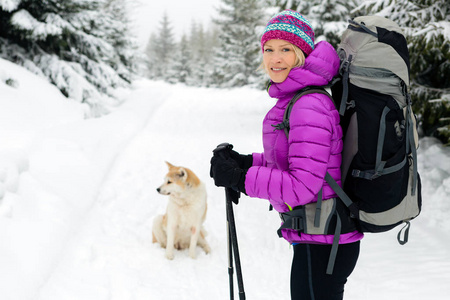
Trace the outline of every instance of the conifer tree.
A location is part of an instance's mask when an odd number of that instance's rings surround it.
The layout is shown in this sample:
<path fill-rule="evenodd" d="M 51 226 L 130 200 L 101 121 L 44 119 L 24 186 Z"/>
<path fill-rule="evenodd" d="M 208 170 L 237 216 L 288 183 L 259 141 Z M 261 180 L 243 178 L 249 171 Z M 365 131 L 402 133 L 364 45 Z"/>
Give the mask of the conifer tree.
<path fill-rule="evenodd" d="M 262 8 L 261 1 L 255 0 L 222 0 L 222 4 L 218 11 L 220 17 L 214 21 L 220 28 L 219 40 L 220 46 L 215 55 L 214 72 L 213 76 L 216 84 L 222 87 L 226 87 L 241 86 L 251 84 L 257 84 L 262 81 L 262 76 L 256 71 L 260 63 L 260 51 L 259 38 L 257 28 L 263 24 L 264 13 Z"/>
<path fill-rule="evenodd" d="M 191 64 L 192 60 L 191 50 L 189 46 L 188 38 L 184 35 L 183 35 L 179 44 L 178 43 L 177 52 L 174 58 L 173 65 L 172 63 L 171 68 L 169 71 L 169 75 L 168 81 L 174 83 L 178 82 L 187 84 L 190 83 L 192 76 L 192 68 Z"/>
<path fill-rule="evenodd" d="M 192 22 L 189 35 L 184 34 L 179 43 L 175 42 L 173 36 L 170 23 L 166 15 L 163 17 L 157 32 L 152 32 L 148 41 L 145 52 L 147 57 L 148 67 L 148 77 L 151 79 L 158 79 L 173 83 L 180 82 L 193 86 L 209 86 L 213 85 L 211 77 L 213 72 L 211 66 L 214 55 L 214 50 L 218 44 L 218 31 L 215 26 L 211 26 L 208 30 L 204 30 L 203 25 L 195 21 Z"/>
<path fill-rule="evenodd" d="M 280 11 L 288 9 L 292 10 L 296 10 L 305 15 L 309 12 L 309 1 L 295 0 L 269 0 L 267 1 L 270 6 L 278 7 Z M 302 5 L 302 10 L 298 10 Z"/>
<path fill-rule="evenodd" d="M 122 55 L 116 51 L 115 46 L 121 43 L 118 39 L 124 39 L 131 43 L 128 39 L 131 35 L 120 23 L 126 19 L 115 22 L 114 10 L 110 10 L 107 6 L 113 1 L 103 0 L 65 0 L 61 1 L 53 0 L 40 1 L 36 0 L 0 1 L 0 20 L 2 26 L 0 32 L 0 56 L 24 66 L 34 72 L 47 77 L 54 84 L 59 88 L 64 95 L 90 105 L 92 114 L 96 115 L 108 112 L 108 106 L 117 103 L 112 97 L 112 88 L 127 85 L 132 69 L 132 54 Z M 124 0 L 117 0 L 114 5 L 122 6 L 122 10 L 126 12 Z"/>
<path fill-rule="evenodd" d="M 351 13 L 349 12 L 357 6 L 356 0 L 314 0 L 310 1 L 290 0 L 268 0 L 281 11 L 282 10 L 289 9 L 297 11 L 309 19 L 315 32 L 316 41 L 324 39 L 330 43 L 336 48 L 340 40 L 341 36 L 347 26 Z"/>
<path fill-rule="evenodd" d="M 170 77 L 168 73 L 170 69 L 170 65 L 174 56 L 176 47 L 173 31 L 173 29 L 168 16 L 165 12 L 160 23 L 159 31 L 156 48 L 157 50 L 157 57 L 159 60 L 159 70 L 160 74 L 157 74 L 166 80 Z"/>
<path fill-rule="evenodd" d="M 377 14 L 397 22 L 405 31 L 407 38 L 410 55 L 410 66 L 411 93 L 414 111 L 418 114 L 423 134 L 428 136 L 433 135 L 438 137 L 445 143 L 450 143 L 450 30 L 450 3 L 445 0 L 411 0 L 407 1 L 391 0 L 378 0 L 376 1 L 366 1 L 356 10 L 362 14 Z"/>
<path fill-rule="evenodd" d="M 202 85 L 208 87 L 214 85 L 213 77 L 214 69 L 213 65 L 215 60 L 215 56 L 217 51 L 216 49 L 220 46 L 219 37 L 219 27 L 214 23 L 209 26 L 207 31 L 205 31 L 205 38 L 204 51 L 203 51 L 205 58 L 205 63 L 203 75 Z"/>
<path fill-rule="evenodd" d="M 117 71 L 120 77 L 128 82 L 132 81 L 132 75 L 137 69 L 136 63 L 137 59 L 137 44 L 134 38 L 130 38 L 131 24 L 126 7 L 126 2 L 123 0 L 106 0 L 104 7 L 105 14 L 111 15 L 104 27 L 105 27 L 104 31 L 106 35 L 106 39 L 113 47 L 117 55 L 116 54 L 110 62 L 110 65 Z"/>
<path fill-rule="evenodd" d="M 147 64 L 148 78 L 153 79 L 157 79 L 158 75 L 160 72 L 158 68 L 158 59 L 157 55 L 158 51 L 157 49 L 158 45 L 158 39 L 156 35 L 153 31 L 150 35 L 148 42 L 146 46 L 145 53 L 147 57 L 147 61 L 146 59 Z"/>
<path fill-rule="evenodd" d="M 311 20 L 315 35 L 317 41 L 321 36 L 336 48 L 341 39 L 341 35 L 348 25 L 348 20 L 350 17 L 350 11 L 356 7 L 356 3 L 351 0 L 317 0 L 312 2 L 308 12 L 305 15 Z M 300 7 L 296 9 L 302 10 Z"/>
<path fill-rule="evenodd" d="M 413 99 L 416 109 L 421 115 L 421 123 L 425 135 L 433 135 L 438 137 L 445 143 L 450 144 L 450 29 L 450 2 L 443 0 L 435 1 L 413 1 L 417 8 L 410 14 L 410 21 L 406 24 L 411 30 L 408 34 L 409 47 L 411 58 L 411 70 Z"/>
<path fill-rule="evenodd" d="M 169 78 L 173 75 L 172 68 L 176 52 L 176 44 L 171 23 L 166 12 L 163 15 L 156 33 L 152 33 L 146 49 L 149 63 L 149 70 L 151 70 L 151 78 L 164 80 L 173 82 L 174 80 Z"/>
<path fill-rule="evenodd" d="M 186 47 L 190 46 L 191 54 L 192 74 L 188 81 L 190 85 L 200 86 L 204 85 L 206 68 L 209 60 L 210 56 L 206 48 L 206 35 L 202 25 L 194 21 L 192 24 L 191 29 L 189 44 L 183 45 Z"/>

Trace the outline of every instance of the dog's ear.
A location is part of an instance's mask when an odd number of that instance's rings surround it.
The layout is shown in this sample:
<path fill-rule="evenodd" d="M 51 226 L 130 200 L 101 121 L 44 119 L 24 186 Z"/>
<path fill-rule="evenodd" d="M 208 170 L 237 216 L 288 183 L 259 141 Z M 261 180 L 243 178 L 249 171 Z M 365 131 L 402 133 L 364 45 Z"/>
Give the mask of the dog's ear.
<path fill-rule="evenodd" d="M 187 171 L 183 168 L 179 168 L 177 175 L 178 176 L 184 181 L 186 180 L 188 175 L 187 176 Z"/>
<path fill-rule="evenodd" d="M 166 161 L 165 162 L 167 165 L 169 169 L 175 166 L 172 165 L 172 164 Z"/>

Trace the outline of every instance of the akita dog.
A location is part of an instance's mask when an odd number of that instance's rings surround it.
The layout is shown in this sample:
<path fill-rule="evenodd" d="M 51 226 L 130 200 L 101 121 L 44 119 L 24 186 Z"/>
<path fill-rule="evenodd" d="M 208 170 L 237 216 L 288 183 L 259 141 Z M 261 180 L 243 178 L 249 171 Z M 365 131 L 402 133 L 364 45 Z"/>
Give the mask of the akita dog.
<path fill-rule="evenodd" d="M 157 216 L 154 221 L 152 231 L 153 239 L 153 243 L 157 242 L 164 248 L 166 248 L 165 257 L 171 260 L 174 258 L 174 248 L 179 249 L 185 249 L 189 247 L 189 254 L 191 258 L 196 258 L 196 248 L 198 244 L 206 253 L 210 253 L 210 248 L 205 239 L 206 232 L 202 225 L 206 216 L 207 207 L 205 186 L 193 172 L 187 168 L 175 166 L 167 162 L 169 170 L 165 177 L 165 181 L 161 186 L 156 189 L 158 193 L 169 196 L 169 201 L 167 207 L 166 214 Z"/>

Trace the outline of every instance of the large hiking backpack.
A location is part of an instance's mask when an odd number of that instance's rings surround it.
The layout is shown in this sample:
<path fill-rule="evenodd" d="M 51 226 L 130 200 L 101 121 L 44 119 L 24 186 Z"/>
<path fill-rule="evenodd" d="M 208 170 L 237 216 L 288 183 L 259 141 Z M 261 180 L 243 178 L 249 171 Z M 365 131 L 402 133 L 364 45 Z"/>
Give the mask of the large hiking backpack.
<path fill-rule="evenodd" d="M 308 87 L 298 92 L 289 103 L 285 112 L 283 123 L 279 124 L 278 129 L 284 129 L 287 137 L 289 133 L 289 117 L 293 106 L 303 95 L 313 93 L 323 93 L 335 100 L 335 104 L 340 113 L 344 137 L 343 161 L 341 166 L 343 190 L 327 172 L 325 180 L 348 208 L 361 232 L 383 232 L 405 223 L 403 239 L 401 235 L 402 229 L 398 235 L 399 244 L 405 244 L 408 240 L 410 221 L 421 212 L 421 184 L 417 169 L 417 156 L 418 138 L 415 117 L 412 112 L 409 91 L 409 57 L 406 40 L 397 24 L 385 18 L 374 16 L 362 16 L 349 21 L 350 24 L 344 33 L 338 51 L 341 61 L 340 76 L 326 87 Z M 317 210 L 316 219 L 307 216 L 308 207 L 304 217 L 294 211 L 284 215 L 282 228 L 296 228 L 300 218 L 306 219 L 304 227 L 317 225 L 322 205 L 319 192 L 318 202 L 310 204 Z M 333 98 L 323 89 L 331 87 Z"/>
<path fill-rule="evenodd" d="M 379 16 L 362 16 L 349 21 L 350 24 L 343 34 L 337 50 L 342 62 L 340 72 L 342 76 L 341 84 L 334 85 L 332 89 L 334 98 L 339 100 L 339 109 L 344 135 L 343 161 L 341 166 L 344 191 L 352 201 L 356 203 L 359 210 L 357 217 L 362 232 L 381 232 L 389 230 L 401 224 L 406 223 L 405 235 L 403 241 L 399 232 L 398 239 L 402 245 L 408 241 L 409 221 L 417 216 L 421 209 L 421 184 L 417 169 L 417 160 L 418 136 L 415 116 L 412 111 L 409 90 L 409 56 L 406 40 L 400 28 L 395 22 Z M 337 189 L 338 195 L 343 199 L 344 195 Z"/>

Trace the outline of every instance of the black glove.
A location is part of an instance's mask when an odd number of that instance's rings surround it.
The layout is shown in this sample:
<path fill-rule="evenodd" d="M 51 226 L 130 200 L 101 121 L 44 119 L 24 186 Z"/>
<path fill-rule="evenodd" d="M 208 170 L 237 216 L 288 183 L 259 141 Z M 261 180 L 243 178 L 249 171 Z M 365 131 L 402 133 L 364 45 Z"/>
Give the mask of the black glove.
<path fill-rule="evenodd" d="M 247 170 L 240 168 L 238 163 L 234 160 L 229 158 L 224 158 L 221 156 L 216 155 L 212 157 L 211 162 L 210 176 L 214 179 L 215 185 L 234 189 L 239 191 L 245 193 L 245 178 Z"/>
<path fill-rule="evenodd" d="M 253 161 L 253 157 L 250 153 L 250 155 L 243 155 L 233 150 L 229 150 L 229 154 L 232 159 L 236 161 L 241 169 L 249 169 L 252 165 Z"/>

